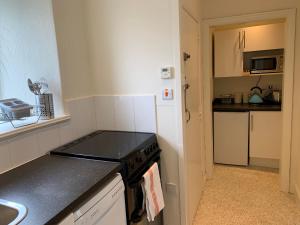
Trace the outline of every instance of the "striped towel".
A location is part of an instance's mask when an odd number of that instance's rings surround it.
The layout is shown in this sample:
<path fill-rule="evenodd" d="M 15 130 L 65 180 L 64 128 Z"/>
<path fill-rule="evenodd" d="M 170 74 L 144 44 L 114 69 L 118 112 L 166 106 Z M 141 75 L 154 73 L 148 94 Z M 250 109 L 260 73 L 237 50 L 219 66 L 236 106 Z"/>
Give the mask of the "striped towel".
<path fill-rule="evenodd" d="M 150 169 L 143 175 L 144 181 L 142 185 L 143 192 L 144 196 L 144 201 L 146 206 L 147 216 L 149 222 L 154 221 L 155 218 L 165 206 L 164 201 L 161 184 L 160 176 L 158 167 L 157 163 L 154 163 Z"/>

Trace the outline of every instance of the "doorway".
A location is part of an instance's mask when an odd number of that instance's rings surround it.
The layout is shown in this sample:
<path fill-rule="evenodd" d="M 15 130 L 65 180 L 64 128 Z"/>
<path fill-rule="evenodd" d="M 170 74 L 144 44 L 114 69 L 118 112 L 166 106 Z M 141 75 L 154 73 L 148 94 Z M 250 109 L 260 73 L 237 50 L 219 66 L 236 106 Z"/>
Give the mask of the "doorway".
<path fill-rule="evenodd" d="M 279 20 L 283 20 L 285 24 L 285 57 L 284 62 L 285 66 L 285 70 L 283 78 L 282 109 L 282 138 L 280 158 L 280 178 L 281 190 L 285 192 L 292 192 L 293 190 L 290 173 L 291 161 L 291 141 L 293 98 L 294 57 L 295 27 L 296 10 L 280 10 L 282 11 L 277 11 L 255 14 L 225 18 L 211 19 L 204 21 L 202 26 L 203 32 L 203 78 L 204 100 L 204 120 L 205 132 L 206 168 L 206 173 L 208 177 L 212 177 L 213 167 L 213 111 L 212 107 L 213 97 L 213 65 L 212 36 L 212 31 L 215 27 L 222 26 L 228 26 L 236 24 L 246 24 L 257 23 L 261 21 Z"/>

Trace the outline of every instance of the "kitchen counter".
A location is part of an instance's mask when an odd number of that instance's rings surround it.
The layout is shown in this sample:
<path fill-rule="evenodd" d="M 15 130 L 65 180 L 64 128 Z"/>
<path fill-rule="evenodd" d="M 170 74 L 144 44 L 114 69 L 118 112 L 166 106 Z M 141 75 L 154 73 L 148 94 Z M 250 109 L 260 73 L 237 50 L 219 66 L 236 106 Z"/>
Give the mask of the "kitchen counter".
<path fill-rule="evenodd" d="M 213 104 L 213 111 L 216 112 L 240 112 L 257 111 L 281 111 L 281 105 L 275 105 L 257 104 Z"/>
<path fill-rule="evenodd" d="M 61 157 L 47 155 L 0 175 L 0 198 L 22 204 L 27 208 L 28 214 L 20 224 L 27 225 L 57 224 L 63 219 L 71 213 L 90 197 L 97 193 L 101 187 L 103 187 L 121 168 L 119 163 L 107 162 L 73 158 Z"/>

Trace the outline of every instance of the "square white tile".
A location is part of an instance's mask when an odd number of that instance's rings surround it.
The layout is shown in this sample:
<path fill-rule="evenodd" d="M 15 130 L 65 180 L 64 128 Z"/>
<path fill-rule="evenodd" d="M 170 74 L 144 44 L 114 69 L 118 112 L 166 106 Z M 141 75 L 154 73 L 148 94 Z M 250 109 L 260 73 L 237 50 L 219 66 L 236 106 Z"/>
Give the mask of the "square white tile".
<path fill-rule="evenodd" d="M 1 142 L 0 145 L 0 174 L 12 168 L 13 165 L 12 165 L 10 153 L 9 149 L 8 144 L 7 142 Z"/>
<path fill-rule="evenodd" d="M 155 96 L 135 96 L 134 99 L 134 106 L 135 126 L 135 130 L 138 132 L 149 132 L 156 133 L 157 129 L 156 113 L 156 109 Z"/>
<path fill-rule="evenodd" d="M 112 96 L 95 96 L 95 109 L 96 113 L 97 129 L 100 130 L 115 130 L 115 107 L 114 102 L 115 102 L 114 98 L 116 97 Z"/>
<path fill-rule="evenodd" d="M 37 135 L 34 133 L 29 133 L 21 136 L 19 136 L 11 140 L 10 141 L 8 145 L 11 156 L 12 163 L 13 167 L 16 167 L 34 159 L 40 156 L 39 150 L 38 147 Z"/>
<path fill-rule="evenodd" d="M 56 126 L 54 126 L 42 129 L 37 132 L 37 138 L 39 147 L 39 151 L 40 155 L 44 155 L 50 151 L 60 146 L 60 142 L 59 127 L 57 124 Z"/>
<path fill-rule="evenodd" d="M 70 112 L 72 119 L 71 121 L 73 124 L 74 131 L 74 135 L 78 138 L 88 134 L 96 130 L 96 124 L 95 111 L 94 98 L 92 97 L 88 97 L 90 98 L 85 98 L 77 100 L 71 101 L 69 104 L 70 108 Z"/>
<path fill-rule="evenodd" d="M 115 130 L 128 131 L 135 131 L 134 111 L 134 97 L 132 96 L 116 96 L 114 99 L 115 122 Z"/>

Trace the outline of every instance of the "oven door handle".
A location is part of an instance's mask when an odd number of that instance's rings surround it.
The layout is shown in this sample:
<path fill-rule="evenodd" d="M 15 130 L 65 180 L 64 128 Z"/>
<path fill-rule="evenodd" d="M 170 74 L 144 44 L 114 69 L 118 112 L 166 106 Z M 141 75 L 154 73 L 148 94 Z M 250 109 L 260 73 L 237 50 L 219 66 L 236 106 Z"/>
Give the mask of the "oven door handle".
<path fill-rule="evenodd" d="M 148 166 L 142 171 L 135 176 L 134 177 L 134 178 L 128 180 L 128 184 L 130 188 L 134 188 L 141 185 L 144 181 L 143 175 L 149 170 L 154 163 L 158 163 L 160 161 L 160 157 L 158 156 L 156 157 L 155 157 L 150 161 L 148 162 Z"/>
<path fill-rule="evenodd" d="M 144 181 L 144 178 L 142 177 L 138 178 L 140 179 L 136 179 L 132 181 L 128 181 L 130 182 L 128 183 L 130 188 L 135 188 L 141 186 Z"/>

